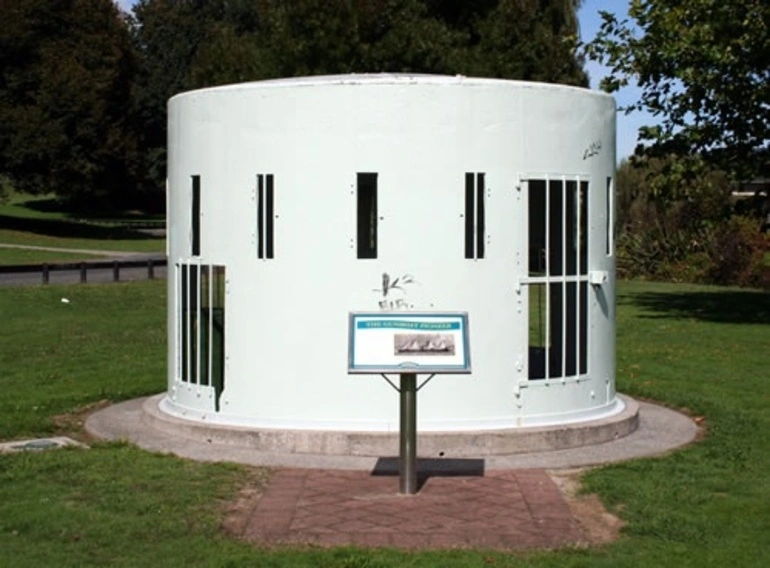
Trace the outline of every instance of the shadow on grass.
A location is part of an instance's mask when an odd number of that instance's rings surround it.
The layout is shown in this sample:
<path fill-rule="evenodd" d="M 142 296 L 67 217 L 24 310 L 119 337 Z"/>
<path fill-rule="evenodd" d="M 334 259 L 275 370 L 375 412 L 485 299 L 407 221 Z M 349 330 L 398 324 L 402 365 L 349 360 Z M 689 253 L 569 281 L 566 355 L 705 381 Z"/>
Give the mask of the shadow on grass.
<path fill-rule="evenodd" d="M 154 236 L 130 227 L 120 226 L 103 226 L 62 220 L 21 218 L 5 215 L 0 215 L 0 227 L 7 229 L 34 233 L 40 235 L 55 237 L 109 240 L 136 240 L 163 239 L 163 236 Z"/>
<path fill-rule="evenodd" d="M 770 292 L 751 290 L 726 290 L 722 291 L 642 292 L 625 294 L 618 299 L 619 303 L 632 304 L 648 312 L 640 317 L 655 318 L 686 318 L 721 323 L 733 323 L 766 324 L 770 323 Z"/>
<path fill-rule="evenodd" d="M 152 222 L 163 222 L 165 218 L 163 214 L 159 213 L 150 213 L 138 210 L 98 209 L 90 209 L 72 206 L 55 198 L 49 198 L 45 199 L 31 199 L 20 204 L 27 209 L 43 213 L 62 213 L 71 219 L 76 220 L 82 219 L 89 220 L 131 221 Z"/>

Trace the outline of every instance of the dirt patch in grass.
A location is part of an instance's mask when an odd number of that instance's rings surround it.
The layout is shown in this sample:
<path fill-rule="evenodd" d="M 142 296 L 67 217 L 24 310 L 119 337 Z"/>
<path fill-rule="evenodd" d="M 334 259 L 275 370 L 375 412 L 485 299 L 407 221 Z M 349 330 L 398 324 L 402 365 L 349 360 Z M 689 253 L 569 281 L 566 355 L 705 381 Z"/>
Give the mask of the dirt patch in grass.
<path fill-rule="evenodd" d="M 608 511 L 596 494 L 581 494 L 581 477 L 585 469 L 571 469 L 569 470 L 550 470 L 549 474 L 561 492 L 571 511 L 573 516 L 581 527 L 585 536 L 587 545 L 600 545 L 609 543 L 617 539 L 625 523 L 619 518 Z"/>
<path fill-rule="evenodd" d="M 223 503 L 223 519 L 221 527 L 225 533 L 238 538 L 242 538 L 255 509 L 267 486 L 273 472 L 271 468 L 256 467 L 250 469 L 249 475 L 234 500 Z"/>
<path fill-rule="evenodd" d="M 71 412 L 54 415 L 51 419 L 57 435 L 67 436 L 81 442 L 86 443 L 96 440 L 92 436 L 88 434 L 84 427 L 85 421 L 92 413 L 111 405 L 113 402 L 106 399 L 103 399 L 78 408 Z"/>

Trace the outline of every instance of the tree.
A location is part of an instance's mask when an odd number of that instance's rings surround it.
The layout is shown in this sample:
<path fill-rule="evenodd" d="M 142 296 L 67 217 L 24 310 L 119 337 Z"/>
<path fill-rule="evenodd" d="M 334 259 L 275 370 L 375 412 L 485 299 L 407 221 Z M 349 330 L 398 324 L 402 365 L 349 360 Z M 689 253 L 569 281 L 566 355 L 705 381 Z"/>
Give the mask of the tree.
<path fill-rule="evenodd" d="M 576 0 L 293 0 L 140 0 L 134 9 L 133 34 L 137 50 L 141 54 L 142 68 L 135 89 L 137 112 L 143 125 L 142 144 L 146 157 L 147 184 L 162 185 L 164 176 L 166 100 L 180 91 L 237 82 L 304 75 L 393 72 L 458 74 L 587 85 L 587 79 L 573 45 L 577 33 Z"/>
<path fill-rule="evenodd" d="M 127 27 L 112 0 L 0 0 L 0 108 L 0 171 L 7 175 L 17 189 L 38 193 L 53 192 L 69 201 L 92 202 L 98 200 L 123 201 L 129 198 L 133 187 L 129 166 L 135 143 L 129 118 L 130 86 L 133 77 L 134 59 Z"/>
<path fill-rule="evenodd" d="M 575 39 L 579 33 L 576 12 L 581 0 L 501 0 L 482 18 L 477 21 L 474 32 L 479 39 L 475 51 L 475 61 L 468 74 L 583 86 L 588 86 L 588 78 L 582 67 L 582 58 L 576 54 Z"/>
<path fill-rule="evenodd" d="M 601 11 L 603 22 L 596 38 L 584 47 L 587 56 L 608 66 L 612 73 L 602 81 L 602 89 L 613 92 L 633 81 L 642 89 L 639 101 L 626 108 L 627 112 L 644 109 L 660 120 L 660 124 L 641 128 L 637 153 L 652 156 L 685 158 L 675 163 L 680 170 L 688 170 L 691 163 L 716 166 L 737 179 L 768 175 L 770 111 L 770 5 L 766 0 L 631 0 L 627 20 Z"/>
<path fill-rule="evenodd" d="M 133 113 L 141 127 L 139 142 L 142 151 L 137 164 L 138 182 L 143 189 L 148 192 L 164 189 L 166 173 L 166 107 L 168 99 L 177 93 L 204 85 L 196 85 L 191 79 L 191 68 L 201 45 L 205 44 L 213 28 L 223 16 L 226 0 L 140 0 L 134 7 L 133 14 L 129 19 L 133 44 L 139 59 L 139 67 L 132 89 Z"/>

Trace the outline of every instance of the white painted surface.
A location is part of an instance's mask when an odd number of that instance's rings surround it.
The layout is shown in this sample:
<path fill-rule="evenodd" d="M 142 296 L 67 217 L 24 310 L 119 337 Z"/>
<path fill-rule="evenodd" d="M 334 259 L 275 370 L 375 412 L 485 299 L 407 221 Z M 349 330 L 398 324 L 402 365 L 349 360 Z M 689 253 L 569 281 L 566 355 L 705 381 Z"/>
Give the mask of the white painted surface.
<path fill-rule="evenodd" d="M 599 417 L 619 410 L 614 387 L 614 257 L 606 255 L 606 179 L 615 175 L 615 106 L 612 97 L 581 89 L 551 85 L 458 77 L 375 75 L 310 78 L 249 83 L 184 93 L 169 101 L 169 395 L 163 406 L 166 412 L 217 422 L 263 427 L 344 430 L 398 430 L 398 394 L 379 376 L 351 376 L 346 373 L 348 312 L 378 310 L 382 274 L 413 276 L 416 282 L 404 288 L 402 298 L 416 310 L 468 311 L 474 372 L 469 376 L 438 376 L 418 394 L 418 418 L 420 430 L 467 430 L 556 423 Z M 607 280 L 589 287 L 588 374 L 576 378 L 527 381 L 528 311 L 517 302 L 527 296 L 527 286 L 516 286 L 528 268 L 526 179 L 548 175 L 589 180 L 589 271 L 607 272 Z M 182 383 L 176 374 L 176 291 L 172 265 L 181 260 L 226 266 L 226 374 L 219 412 L 215 412 L 213 388 Z M 356 259 L 356 173 L 378 172 L 379 258 Z M 464 173 L 486 173 L 486 258 L 464 259 Z M 275 175 L 275 259 L 259 260 L 256 251 L 256 174 Z M 191 178 L 201 176 L 201 256 L 191 259 Z"/>

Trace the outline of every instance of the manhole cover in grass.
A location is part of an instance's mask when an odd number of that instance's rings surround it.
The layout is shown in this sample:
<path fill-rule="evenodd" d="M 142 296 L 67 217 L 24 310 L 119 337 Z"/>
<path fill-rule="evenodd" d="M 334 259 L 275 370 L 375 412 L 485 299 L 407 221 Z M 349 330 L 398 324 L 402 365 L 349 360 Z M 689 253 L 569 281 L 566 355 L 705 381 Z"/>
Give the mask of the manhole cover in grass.
<path fill-rule="evenodd" d="M 5 453 L 25 451 L 41 451 L 60 448 L 70 446 L 87 447 L 76 441 L 66 437 L 56 437 L 54 438 L 46 438 L 0 443 L 0 453 Z"/>

